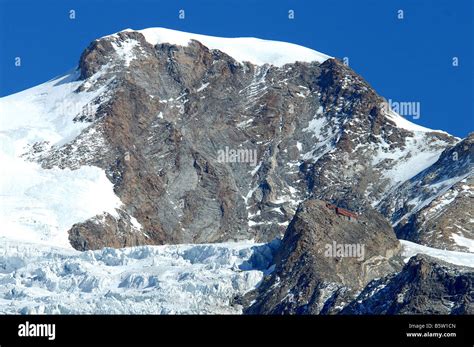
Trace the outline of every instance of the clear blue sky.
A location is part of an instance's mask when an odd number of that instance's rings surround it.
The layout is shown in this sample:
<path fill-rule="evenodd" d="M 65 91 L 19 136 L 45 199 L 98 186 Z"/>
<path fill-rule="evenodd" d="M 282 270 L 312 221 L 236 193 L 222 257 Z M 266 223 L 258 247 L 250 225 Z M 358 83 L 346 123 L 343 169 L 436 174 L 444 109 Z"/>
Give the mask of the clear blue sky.
<path fill-rule="evenodd" d="M 7 95 L 41 83 L 65 72 L 75 66 L 83 49 L 94 39 L 126 28 L 139 29 L 156 26 L 217 36 L 250 36 L 291 42 L 303 45 L 336 57 L 349 57 L 351 67 L 360 74 L 382 95 L 395 101 L 421 102 L 421 117 L 413 122 L 436 129 L 442 129 L 461 137 L 474 130 L 474 109 L 473 0 L 291 0 L 285 1 L 235 0 L 108 0 L 0 0 L 0 96 Z M 22 60 L 22 67 L 15 67 L 14 59 L 19 56 Z M 404 10 L 404 20 L 399 20 L 396 14 L 399 9 Z M 289 9 L 295 10 L 295 20 L 288 20 Z M 459 57 L 459 67 L 452 67 L 453 56 Z M 177 13 L 184 8 L 186 19 L 180 20 Z M 69 19 L 70 9 L 76 10 L 76 20 Z"/>

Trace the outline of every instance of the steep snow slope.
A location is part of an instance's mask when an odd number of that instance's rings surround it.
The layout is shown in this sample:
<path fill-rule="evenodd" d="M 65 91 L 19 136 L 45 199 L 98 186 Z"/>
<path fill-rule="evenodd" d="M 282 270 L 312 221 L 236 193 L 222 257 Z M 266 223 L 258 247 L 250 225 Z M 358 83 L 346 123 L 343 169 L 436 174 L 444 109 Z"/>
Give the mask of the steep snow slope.
<path fill-rule="evenodd" d="M 0 184 L 0 236 L 5 236 L 11 239 L 24 240 L 65 247 L 70 247 L 67 231 L 73 224 L 92 217 L 104 211 L 116 216 L 115 209 L 121 206 L 120 199 L 113 193 L 113 186 L 103 171 L 95 167 L 85 166 L 73 171 L 69 169 L 59 169 L 43 170 L 38 164 L 11 160 L 7 161 L 2 161 L 7 164 L 1 169 Z"/>
<path fill-rule="evenodd" d="M 375 154 L 372 164 L 383 172 L 383 176 L 391 181 L 390 187 L 394 187 L 408 180 L 435 163 L 445 148 L 441 147 L 446 144 L 442 141 L 435 141 L 425 136 L 423 131 L 413 131 L 414 136 L 405 140 L 404 147 L 393 149 L 387 144 L 382 141 L 382 145 L 378 149 L 378 153 Z M 434 146 L 438 143 L 438 147 Z"/>
<path fill-rule="evenodd" d="M 238 61 L 242 62 L 247 61 L 257 65 L 269 64 L 277 66 L 281 66 L 298 61 L 307 62 L 316 61 L 321 63 L 332 57 L 324 54 L 305 47 L 290 43 L 246 37 L 238 38 L 226 38 L 203 35 L 184 32 L 163 28 L 150 28 L 137 31 L 143 34 L 148 42 L 154 45 L 164 43 L 169 43 L 183 46 L 187 46 L 190 40 L 196 40 L 211 49 L 217 49 L 229 55 Z M 123 31 L 133 31 L 130 28 Z"/>
<path fill-rule="evenodd" d="M 43 170 L 39 164 L 27 161 L 21 156 L 25 153 L 48 148 L 54 145 L 59 146 L 70 141 L 89 125 L 89 123 L 73 122 L 74 118 L 84 112 L 94 113 L 99 103 L 94 101 L 105 92 L 106 86 L 98 89 L 94 92 L 74 92 L 81 82 L 76 82 L 78 75 L 76 71 L 62 77 L 55 79 L 33 88 L 0 99 L 0 159 L 2 163 L 0 170 L 0 236 L 7 236 L 13 239 L 21 239 L 65 247 L 69 247 L 67 231 L 73 224 L 105 212 L 115 215 L 115 209 L 121 206 L 120 199 L 113 193 L 113 185 L 106 177 L 104 171 L 96 167 L 84 166 L 77 170 L 59 169 Z"/>
<path fill-rule="evenodd" d="M 449 134 L 441 130 L 435 130 L 421 126 L 412 122 L 401 116 L 397 113 L 392 110 L 387 110 L 387 112 L 386 117 L 393 121 L 397 126 L 397 127 L 408 130 L 414 132 L 432 132 L 434 131 L 447 134 Z"/>
<path fill-rule="evenodd" d="M 473 149 L 474 133 L 456 144 L 447 148 L 435 163 L 412 178 L 404 182 L 386 196 L 377 207 L 380 211 L 390 219 L 399 238 L 404 239 L 432 247 L 457 251 L 469 251 L 470 247 L 458 238 L 459 236 L 467 239 L 473 240 L 472 228 L 474 208 L 472 204 L 472 199 L 474 195 L 473 176 Z"/>
<path fill-rule="evenodd" d="M 383 176 L 387 178 L 392 182 L 391 186 L 394 187 L 414 177 L 419 173 L 433 165 L 437 161 L 447 145 L 445 139 L 429 136 L 434 133 L 443 134 L 450 137 L 455 141 L 460 140 L 443 131 L 430 129 L 416 124 L 403 117 L 391 110 L 386 110 L 384 115 L 388 120 L 393 121 L 398 129 L 403 129 L 409 131 L 412 135 L 406 139 L 400 148 L 391 148 L 382 138 L 378 151 L 374 156 L 373 163 L 374 167 L 383 167 Z M 385 162 L 389 162 L 391 166 L 384 166 Z"/>
<path fill-rule="evenodd" d="M 82 252 L 33 244 L 13 242 L 0 237 L 0 313 L 43 314 L 75 314 L 79 313 L 110 314 L 128 313 L 137 314 L 203 314 L 208 313 L 235 314 L 241 312 L 241 307 L 231 302 L 234 297 L 245 293 L 257 286 L 270 265 L 275 244 L 264 245 L 248 242 L 205 245 L 146 246 L 123 249 L 110 249 Z"/>

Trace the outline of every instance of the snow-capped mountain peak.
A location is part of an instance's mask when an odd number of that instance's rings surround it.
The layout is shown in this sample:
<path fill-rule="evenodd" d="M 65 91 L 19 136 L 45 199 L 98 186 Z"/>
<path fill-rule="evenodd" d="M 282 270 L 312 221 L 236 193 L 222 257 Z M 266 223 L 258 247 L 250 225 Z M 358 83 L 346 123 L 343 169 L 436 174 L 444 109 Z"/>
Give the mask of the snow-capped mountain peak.
<path fill-rule="evenodd" d="M 156 27 L 136 31 L 145 36 L 146 41 L 153 45 L 165 43 L 183 46 L 187 46 L 192 39 L 198 41 L 210 49 L 217 49 L 227 54 L 240 62 L 250 62 L 256 65 L 270 64 L 276 66 L 281 66 L 298 61 L 305 62 L 310 62 L 315 61 L 321 63 L 332 57 L 317 51 L 295 44 L 286 42 L 260 39 L 251 37 L 242 37 L 230 38 L 196 34 L 164 28 Z M 121 32 L 133 32 L 136 30 L 126 29 Z M 114 36 L 117 34 L 113 34 L 109 36 Z"/>
<path fill-rule="evenodd" d="M 197 244 L 249 240 L 263 243 L 288 234 L 282 252 L 293 252 L 292 232 L 301 231 L 303 245 L 313 244 L 313 231 L 326 230 L 329 243 L 336 236 L 348 241 L 368 239 L 371 260 L 363 266 L 357 263 L 346 269 L 347 282 L 360 290 L 374 276 L 383 276 L 388 268 L 397 270 L 390 258 L 401 248 L 389 221 L 420 216 L 397 233 L 417 236 L 434 219 L 447 231 L 441 245 L 472 253 L 472 218 L 468 218 L 472 193 L 472 136 L 462 141 L 446 133 L 423 128 L 382 107 L 383 100 L 364 79 L 342 63 L 314 50 L 288 43 L 248 38 L 220 38 L 153 27 L 139 31 L 127 30 L 95 40 L 82 52 L 77 69 L 72 73 L 0 100 L 0 158 L 3 164 L 0 174 L 0 234 L 5 252 L 2 267 L 10 272 L 0 280 L 11 284 L 17 270 L 24 275 L 24 282 L 10 285 L 4 291 L 5 300 L 17 300 L 23 289 L 28 300 L 37 296 L 26 289 L 31 287 L 30 273 L 38 278 L 39 288 L 55 291 L 63 281 L 80 282 L 72 291 L 94 293 L 111 300 L 90 301 L 94 305 L 77 309 L 86 312 L 125 294 L 130 288 L 132 300 L 115 307 L 112 312 L 133 312 L 133 300 L 151 286 L 150 295 L 172 303 L 160 312 L 198 312 L 193 303 L 198 301 L 214 312 L 240 312 L 240 306 L 225 311 L 231 296 L 243 294 L 259 284 L 273 257 L 273 246 L 254 253 L 254 242 L 208 246 L 177 246 L 149 247 L 166 244 Z M 47 251 L 36 259 L 40 265 L 24 266 L 27 262 L 17 255 L 27 241 L 36 243 L 36 249 L 59 246 L 60 261 L 51 261 Z M 315 271 L 315 285 L 342 272 L 338 260 L 325 258 L 307 270 Z M 68 312 L 47 302 L 45 307 L 11 305 L 13 312 Z M 374 268 L 372 261 L 383 265 L 362 282 L 357 278 L 358 269 Z M 281 292 L 291 309 L 295 300 L 287 290 Z M 205 278 L 214 272 L 216 281 L 228 281 L 223 288 Z M 177 288 L 188 293 L 180 300 L 172 301 Z M 109 276 L 110 267 L 118 268 L 122 258 L 125 266 Z M 322 288 L 322 298 L 332 291 L 326 284 Z M 143 246 L 117 252 L 110 248 Z M 137 267 L 149 266 L 149 270 L 134 274 Z M 162 286 L 162 282 L 169 282 L 171 268 L 173 286 Z M 350 220 L 342 218 L 339 211 L 349 212 Z M 422 259 L 404 272 L 426 263 Z M 263 258 L 265 267 L 252 270 Z M 300 254 L 317 254 L 314 247 Z M 147 312 L 146 301 L 136 307 Z M 157 272 L 155 262 L 167 265 Z M 231 151 L 240 155 L 222 157 Z M 322 214 L 323 219 L 305 219 Z M 391 262 L 379 262 L 381 255 Z M 439 236 L 428 234 L 427 241 Z M 319 268 L 323 262 L 330 268 Z"/>

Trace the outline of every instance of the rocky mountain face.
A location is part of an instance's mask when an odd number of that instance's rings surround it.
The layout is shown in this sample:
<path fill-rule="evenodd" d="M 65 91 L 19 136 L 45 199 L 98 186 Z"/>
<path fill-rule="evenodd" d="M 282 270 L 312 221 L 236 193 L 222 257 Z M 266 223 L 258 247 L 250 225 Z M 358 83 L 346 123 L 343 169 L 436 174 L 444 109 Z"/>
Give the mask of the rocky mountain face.
<path fill-rule="evenodd" d="M 400 273 L 388 276 L 371 282 L 358 296 L 355 300 L 342 310 L 341 314 L 474 314 L 474 272 L 472 268 L 456 267 L 425 255 L 417 255 L 410 260 Z"/>
<path fill-rule="evenodd" d="M 409 217 L 406 222 L 398 224 L 396 228 L 399 237 L 405 239 L 418 243 L 436 248 L 470 252 L 474 250 L 471 239 L 474 239 L 474 219 L 472 218 L 474 181 L 472 175 L 458 182 L 433 200 L 419 211 Z"/>
<path fill-rule="evenodd" d="M 260 287 L 245 297 L 248 307 L 244 313 L 249 314 L 472 314 L 474 308 L 473 269 L 444 262 L 425 255 L 419 255 L 411 258 L 404 267 L 399 253 L 400 247 L 392 228 L 382 216 L 373 210 L 358 216 L 356 221 L 348 221 L 327 207 L 326 201 L 308 200 L 301 204 L 287 230 L 281 246 L 275 257 L 275 271 L 265 278 Z M 347 250 L 355 249 L 359 244 L 364 245 L 364 256 L 359 258 L 357 252 L 347 253 Z"/>
<path fill-rule="evenodd" d="M 249 294 L 248 300 L 254 302 L 245 312 L 249 314 L 323 314 L 336 313 L 372 280 L 400 270 L 402 261 L 398 256 L 400 245 L 389 223 L 376 211 L 370 210 L 352 220 L 347 220 L 344 215 L 339 214 L 333 209 L 328 208 L 326 202 L 318 200 L 308 200 L 300 205 L 284 236 L 281 247 L 275 258 L 275 270 L 254 293 Z"/>
<path fill-rule="evenodd" d="M 399 117 L 384 108 L 383 101 L 363 79 L 337 60 L 329 59 L 321 63 L 296 63 L 279 66 L 242 63 L 220 51 L 209 49 L 196 40 L 185 46 L 163 43 L 151 45 L 140 32 L 126 31 L 94 41 L 82 54 L 79 65 L 81 84 L 76 93 L 103 90 L 74 120 L 92 124 L 73 140 L 60 146 L 38 147 L 26 154 L 47 167 L 76 168 L 85 164 L 99 166 L 105 170 L 124 206 L 118 217 L 105 214 L 75 225 L 70 231 L 70 242 L 78 249 L 170 243 L 227 241 L 253 238 L 265 242 L 283 234 L 299 203 L 310 197 L 331 201 L 356 211 L 362 211 L 375 205 L 405 178 L 409 178 L 432 164 L 443 150 L 457 142 L 455 138 L 442 132 L 405 128 L 396 124 Z M 255 159 L 244 162 L 234 159 L 221 160 L 218 154 L 229 150 Z"/>
<path fill-rule="evenodd" d="M 469 251 L 469 243 L 462 240 L 473 239 L 474 222 L 473 185 L 473 178 L 472 174 L 474 153 L 474 134 L 470 134 L 467 138 L 452 147 L 446 149 L 435 163 L 398 187 L 388 195 L 378 206 L 380 211 L 391 218 L 398 237 L 436 248 Z"/>
<path fill-rule="evenodd" d="M 274 259 L 274 268 L 255 291 L 235 300 L 247 306 L 246 313 L 301 313 L 305 314 L 368 313 L 472 313 L 472 271 L 423 256 L 414 257 L 403 267 L 399 238 L 432 247 L 467 252 L 474 252 L 472 188 L 473 134 L 462 140 L 441 131 L 435 131 L 412 124 L 388 108 L 386 103 L 363 78 L 336 59 L 325 57 L 312 61 L 275 64 L 250 62 L 209 47 L 198 40 L 153 40 L 142 32 L 128 30 L 96 40 L 81 55 L 77 72 L 56 83 L 74 87 L 67 96 L 72 99 L 88 100 L 73 117 L 73 123 L 82 125 L 80 132 L 55 143 L 36 141 L 26 146 L 22 158 L 38 163 L 45 169 L 78 169 L 85 165 L 102 168 L 121 203 L 114 214 L 109 211 L 73 225 L 68 232 L 70 243 L 77 251 L 145 245 L 210 243 L 251 239 L 265 243 L 285 235 Z"/>

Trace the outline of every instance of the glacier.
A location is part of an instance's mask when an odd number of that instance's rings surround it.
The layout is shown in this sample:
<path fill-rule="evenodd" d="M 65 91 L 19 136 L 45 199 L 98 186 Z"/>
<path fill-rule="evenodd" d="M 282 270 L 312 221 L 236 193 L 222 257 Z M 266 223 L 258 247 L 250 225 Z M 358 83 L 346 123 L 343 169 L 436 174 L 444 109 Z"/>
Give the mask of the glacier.
<path fill-rule="evenodd" d="M 264 275 L 271 272 L 274 251 L 278 248 L 279 240 L 264 245 L 248 241 L 213 244 L 146 246 L 118 249 L 106 248 L 96 251 L 79 252 L 74 250 L 0 238 L 0 313 L 5 314 L 236 314 L 242 313 L 242 306 L 232 302 L 233 298 L 242 295 L 258 286 Z"/>

